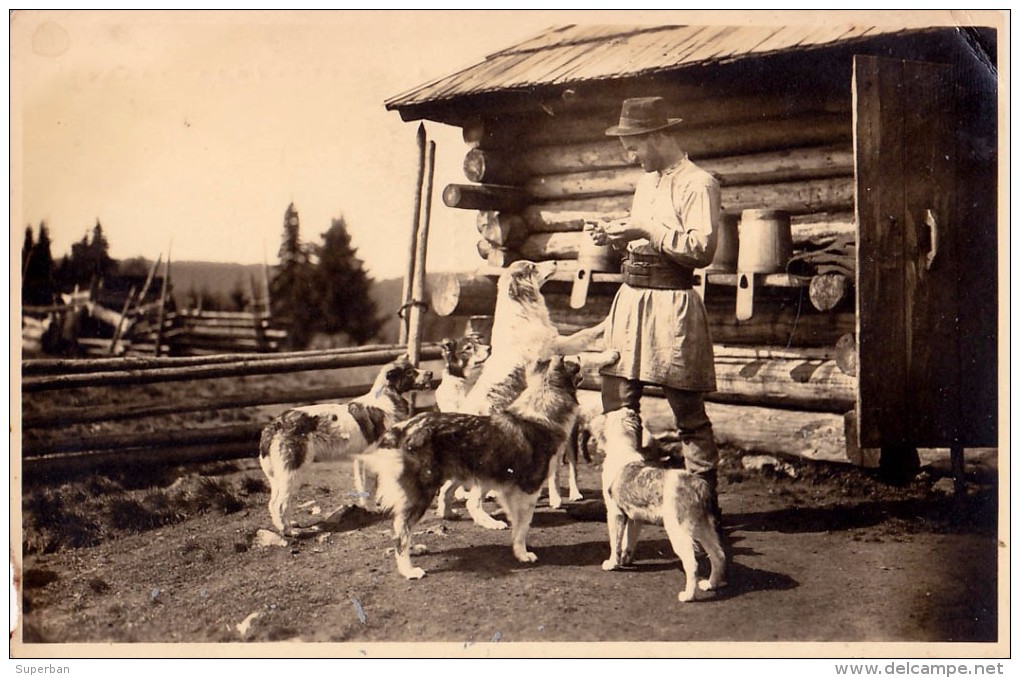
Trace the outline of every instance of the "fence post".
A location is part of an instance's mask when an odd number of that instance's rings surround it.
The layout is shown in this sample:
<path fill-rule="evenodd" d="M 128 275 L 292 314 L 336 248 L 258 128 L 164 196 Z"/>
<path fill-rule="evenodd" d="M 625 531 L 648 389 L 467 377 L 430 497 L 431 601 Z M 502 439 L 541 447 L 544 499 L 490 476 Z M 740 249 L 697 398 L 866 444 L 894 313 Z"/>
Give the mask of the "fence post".
<path fill-rule="evenodd" d="M 401 305 L 398 311 L 399 321 L 399 334 L 398 343 L 403 344 L 407 343 L 409 337 L 410 319 L 409 309 L 412 297 L 412 288 L 415 269 L 418 235 L 421 216 L 421 206 L 424 172 L 425 174 L 426 136 L 424 124 L 420 123 L 416 137 L 419 154 L 419 158 L 412 228 L 408 251 L 408 262 L 402 290 Z"/>

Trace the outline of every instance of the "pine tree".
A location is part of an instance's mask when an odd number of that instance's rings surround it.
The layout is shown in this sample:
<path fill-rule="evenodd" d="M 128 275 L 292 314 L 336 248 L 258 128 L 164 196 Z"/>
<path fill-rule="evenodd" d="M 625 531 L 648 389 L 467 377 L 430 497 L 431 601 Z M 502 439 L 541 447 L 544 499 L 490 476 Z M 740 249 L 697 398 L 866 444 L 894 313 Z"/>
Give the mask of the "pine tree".
<path fill-rule="evenodd" d="M 272 313 L 288 330 L 288 341 L 292 349 L 303 349 L 311 338 L 318 313 L 319 292 L 316 285 L 315 271 L 307 248 L 302 245 L 300 238 L 300 221 L 298 212 L 292 202 L 285 211 L 283 239 L 279 251 L 279 264 L 270 283 Z"/>
<path fill-rule="evenodd" d="M 109 256 L 109 245 L 98 217 L 93 228 L 91 240 L 88 244 L 87 255 L 91 272 L 96 278 L 101 279 L 113 273 L 116 268 L 116 262 Z"/>
<path fill-rule="evenodd" d="M 50 241 L 47 225 L 43 221 L 40 225 L 38 239 L 32 244 L 31 239 L 31 228 L 26 229 L 26 239 L 23 249 L 23 282 L 22 295 L 23 303 L 30 305 L 47 305 L 51 303 L 55 291 L 54 276 L 54 269 Z"/>
<path fill-rule="evenodd" d="M 343 332 L 358 344 L 362 344 L 376 336 L 384 321 L 377 316 L 377 307 L 369 292 L 372 282 L 365 272 L 362 260 L 356 256 L 356 250 L 352 245 L 344 218 L 332 219 L 331 228 L 322 235 L 317 268 L 317 276 L 321 292 L 319 321 L 317 329 L 331 334 Z"/>
<path fill-rule="evenodd" d="M 112 275 L 117 269 L 117 262 L 109 256 L 109 245 L 98 218 L 90 235 L 87 231 L 80 241 L 73 244 L 69 256 L 63 257 L 56 271 L 56 278 L 61 290 L 70 291 L 76 287 L 85 289 L 97 284 L 105 277 Z"/>
<path fill-rule="evenodd" d="M 34 242 L 34 237 L 31 225 L 26 227 L 26 229 L 22 252 L 22 271 L 23 275 L 27 273 L 27 265 L 30 260 L 35 243 Z"/>

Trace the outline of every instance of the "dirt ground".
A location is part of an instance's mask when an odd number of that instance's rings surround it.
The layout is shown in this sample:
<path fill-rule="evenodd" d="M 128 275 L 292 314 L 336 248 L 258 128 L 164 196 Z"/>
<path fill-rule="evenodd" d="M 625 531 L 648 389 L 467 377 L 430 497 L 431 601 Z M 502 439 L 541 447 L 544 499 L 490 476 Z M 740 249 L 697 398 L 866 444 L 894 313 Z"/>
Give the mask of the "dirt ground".
<path fill-rule="evenodd" d="M 395 572 L 388 519 L 354 509 L 335 511 L 351 501 L 352 483 L 348 464 L 321 463 L 296 500 L 298 521 L 322 531 L 281 545 L 259 546 L 259 530 L 269 528 L 268 492 L 255 459 L 206 467 L 200 477 L 193 468 L 152 475 L 164 497 L 218 487 L 181 514 L 137 529 L 128 518 L 154 509 L 151 488 L 141 501 L 123 478 L 27 490 L 22 631 L 26 643 L 246 642 L 292 641 L 349 643 L 351 654 L 364 643 L 438 641 L 457 643 L 571 641 L 682 641 L 995 642 L 999 630 L 998 587 L 997 487 L 994 469 L 971 473 L 967 498 L 951 498 L 945 465 L 927 465 L 908 487 L 884 486 L 866 471 L 842 465 L 762 458 L 724 449 L 720 496 L 732 552 L 728 588 L 691 604 L 676 601 L 685 578 L 661 528 L 646 527 L 632 569 L 605 573 L 599 566 L 608 553 L 597 460 L 580 466 L 580 486 L 586 499 L 553 511 L 542 498 L 528 542 L 539 562 L 526 566 L 512 559 L 508 531 L 488 532 L 465 520 L 443 522 L 430 513 L 416 528 L 417 540 L 429 549 L 415 561 L 429 573 L 421 581 L 406 581 Z M 108 512 L 111 488 L 126 490 L 119 518 L 80 543 L 45 538 L 46 510 L 56 498 Z M 277 645 L 269 652 L 286 657 L 288 645 Z"/>

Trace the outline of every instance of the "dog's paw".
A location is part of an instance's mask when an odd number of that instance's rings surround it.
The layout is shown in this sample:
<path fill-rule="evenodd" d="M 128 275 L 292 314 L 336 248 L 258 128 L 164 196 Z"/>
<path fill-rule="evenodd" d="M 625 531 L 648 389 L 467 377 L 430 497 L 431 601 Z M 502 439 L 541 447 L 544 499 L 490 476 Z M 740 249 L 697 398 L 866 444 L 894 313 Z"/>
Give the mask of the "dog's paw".
<path fill-rule="evenodd" d="M 620 566 L 616 559 L 610 558 L 603 561 L 601 566 L 604 571 L 612 571 L 618 569 Z"/>
<path fill-rule="evenodd" d="M 569 496 L 569 500 L 573 502 L 580 501 L 584 499 L 583 495 L 579 492 L 572 492 Z"/>
<path fill-rule="evenodd" d="M 508 525 L 505 521 L 493 519 L 490 516 L 488 520 L 476 520 L 477 524 L 485 529 L 494 530 L 504 530 L 508 528 Z"/>
<path fill-rule="evenodd" d="M 678 602 L 690 602 L 695 600 L 696 594 L 696 589 L 689 590 L 691 591 L 684 590 L 678 593 Z"/>
<path fill-rule="evenodd" d="M 562 498 L 558 495 L 554 496 L 550 496 L 549 501 L 549 507 L 553 509 L 557 509 L 561 508 L 562 504 Z"/>
<path fill-rule="evenodd" d="M 724 579 L 713 583 L 711 580 L 699 580 L 698 585 L 699 589 L 703 591 L 714 591 L 725 587 L 727 583 Z"/>
<path fill-rule="evenodd" d="M 417 580 L 422 578 L 426 575 L 426 571 L 419 567 L 415 567 L 408 570 L 400 573 L 407 579 L 412 580 Z"/>
<path fill-rule="evenodd" d="M 523 554 L 514 553 L 517 560 L 523 563 L 535 563 L 538 559 L 536 554 L 532 552 L 528 551 L 524 551 Z"/>

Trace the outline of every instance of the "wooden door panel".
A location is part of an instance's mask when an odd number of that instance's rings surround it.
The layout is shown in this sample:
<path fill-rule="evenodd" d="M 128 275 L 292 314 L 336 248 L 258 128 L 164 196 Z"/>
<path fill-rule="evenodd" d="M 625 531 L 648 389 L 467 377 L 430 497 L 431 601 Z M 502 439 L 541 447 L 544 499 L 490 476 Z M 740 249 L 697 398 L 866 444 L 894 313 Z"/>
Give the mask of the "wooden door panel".
<path fill-rule="evenodd" d="M 959 340 L 956 325 L 957 283 L 953 225 L 949 223 L 955 153 L 953 147 L 951 70 L 946 66 L 858 56 L 854 62 L 854 133 L 858 224 L 857 311 L 859 351 L 858 394 L 858 426 L 861 446 L 877 447 L 953 445 L 959 408 Z M 930 268 L 926 260 L 935 241 L 939 250 Z"/>

